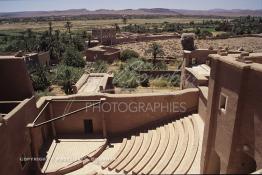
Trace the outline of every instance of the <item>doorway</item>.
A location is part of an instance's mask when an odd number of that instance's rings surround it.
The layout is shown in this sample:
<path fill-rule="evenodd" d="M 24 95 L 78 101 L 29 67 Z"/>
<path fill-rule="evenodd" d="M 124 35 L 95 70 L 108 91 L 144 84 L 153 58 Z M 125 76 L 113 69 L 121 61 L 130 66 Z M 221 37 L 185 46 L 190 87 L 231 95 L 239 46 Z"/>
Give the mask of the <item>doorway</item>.
<path fill-rule="evenodd" d="M 93 123 L 91 119 L 87 119 L 89 120 L 84 120 L 84 125 L 85 133 L 88 134 L 92 134 L 93 132 Z"/>

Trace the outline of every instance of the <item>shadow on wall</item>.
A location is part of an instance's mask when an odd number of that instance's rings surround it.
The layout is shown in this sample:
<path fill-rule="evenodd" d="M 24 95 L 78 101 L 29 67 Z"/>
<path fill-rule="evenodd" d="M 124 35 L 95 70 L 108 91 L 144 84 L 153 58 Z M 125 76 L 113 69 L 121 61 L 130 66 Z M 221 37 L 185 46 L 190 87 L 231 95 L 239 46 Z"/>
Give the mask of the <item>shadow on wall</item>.
<path fill-rule="evenodd" d="M 256 162 L 253 157 L 252 157 L 245 153 L 246 152 L 241 151 L 236 153 L 234 159 L 235 159 L 235 163 L 231 164 L 231 168 L 230 166 L 228 173 L 233 174 L 249 174 L 256 171 L 257 166 Z"/>
<path fill-rule="evenodd" d="M 209 161 L 208 166 L 206 173 L 209 174 L 220 174 L 220 158 L 215 150 L 212 150 Z"/>

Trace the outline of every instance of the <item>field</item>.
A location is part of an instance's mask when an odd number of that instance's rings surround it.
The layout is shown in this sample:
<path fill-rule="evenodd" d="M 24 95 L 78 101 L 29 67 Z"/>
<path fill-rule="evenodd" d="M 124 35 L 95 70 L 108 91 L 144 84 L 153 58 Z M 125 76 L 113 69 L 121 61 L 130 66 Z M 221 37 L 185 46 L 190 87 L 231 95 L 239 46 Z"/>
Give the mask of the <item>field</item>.
<path fill-rule="evenodd" d="M 182 17 L 181 17 L 170 17 L 166 18 L 138 19 L 128 19 L 127 24 L 144 24 L 148 23 L 153 24 L 159 24 L 164 22 L 175 23 L 188 23 L 192 21 L 194 21 L 194 23 L 198 23 L 203 21 L 205 18 Z M 115 24 L 123 25 L 122 19 L 106 19 L 104 20 L 77 20 L 71 21 L 73 25 L 72 31 L 73 30 L 84 30 L 82 29 L 88 30 L 95 27 L 106 26 L 112 26 Z M 34 30 L 35 31 L 40 31 L 47 30 L 48 28 L 48 22 L 18 22 L 14 23 L 4 23 L 0 24 L 0 31 L 21 30 L 26 30 L 24 29 L 30 28 Z M 67 21 L 53 21 L 53 25 L 55 31 L 57 29 L 64 30 L 65 30 L 64 26 L 66 22 Z M 206 18 L 209 20 L 211 20 L 211 18 Z M 215 20 L 221 20 L 219 19 L 212 19 Z"/>

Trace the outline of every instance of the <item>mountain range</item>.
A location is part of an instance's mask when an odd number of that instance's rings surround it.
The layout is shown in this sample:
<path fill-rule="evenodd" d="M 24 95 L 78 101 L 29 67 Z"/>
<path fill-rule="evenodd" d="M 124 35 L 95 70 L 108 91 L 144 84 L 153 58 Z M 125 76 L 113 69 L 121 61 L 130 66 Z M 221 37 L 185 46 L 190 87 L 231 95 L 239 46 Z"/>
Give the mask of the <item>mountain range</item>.
<path fill-rule="evenodd" d="M 255 16 L 262 16 L 262 9 L 256 10 L 248 10 L 238 9 L 226 10 L 222 9 L 200 10 L 194 10 L 176 9 L 154 8 L 149 9 L 143 8 L 139 9 L 132 9 L 116 10 L 102 9 L 91 11 L 92 10 L 82 9 L 73 9 L 58 11 L 34 11 L 12 12 L 0 12 L 0 18 L 16 18 L 39 17 L 62 16 L 71 16 L 94 15 L 147 15 L 164 15 L 175 16 L 179 15 L 192 16 L 227 16 L 231 17 L 240 16 L 248 16 L 246 15 Z"/>

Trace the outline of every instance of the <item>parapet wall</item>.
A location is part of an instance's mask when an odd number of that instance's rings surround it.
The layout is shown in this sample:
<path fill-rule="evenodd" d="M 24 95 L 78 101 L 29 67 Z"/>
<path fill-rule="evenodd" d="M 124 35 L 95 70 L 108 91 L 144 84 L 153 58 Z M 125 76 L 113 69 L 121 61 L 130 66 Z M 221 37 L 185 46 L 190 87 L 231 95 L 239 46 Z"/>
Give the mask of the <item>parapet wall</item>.
<path fill-rule="evenodd" d="M 32 162 L 30 161 L 25 162 L 25 167 L 24 165 L 23 169 L 21 164 L 20 159 L 23 155 L 29 158 L 32 157 L 31 148 L 31 140 L 28 128 L 25 126 L 32 121 L 36 114 L 36 108 L 34 96 L 30 99 L 26 99 L 19 104 L 10 112 L 4 116 L 4 123 L 0 125 L 0 140 L 1 138 L 0 145 L 1 149 L 0 150 L 0 166 L 1 164 L 0 173 L 2 175 L 22 175 L 31 174 L 30 169 L 32 166 Z"/>
<path fill-rule="evenodd" d="M 1 78 L 0 93 L 0 98 L 2 101 L 7 100 L 9 101 L 14 100 L 23 100 L 26 98 L 31 98 L 33 95 L 33 89 L 31 81 L 28 74 L 24 60 L 20 58 L 1 58 L 0 61 L 0 68 L 1 72 L 0 76 Z"/>
<path fill-rule="evenodd" d="M 87 74 L 89 73 L 84 73 L 75 85 L 73 85 L 73 91 L 75 94 L 78 93 L 85 93 L 89 92 L 93 93 L 97 93 L 102 92 L 100 93 L 106 92 L 110 92 L 110 93 L 114 92 L 114 88 L 112 83 L 113 75 L 105 73 L 93 73 Z M 91 79 L 93 78 L 97 79 L 101 79 L 92 81 Z"/>
<path fill-rule="evenodd" d="M 102 133 L 103 128 L 102 125 L 102 118 L 105 117 L 106 129 L 109 134 L 119 134 L 127 132 L 131 130 L 158 120 L 164 120 L 170 118 L 177 118 L 183 116 L 183 113 L 197 110 L 199 89 L 188 89 L 172 93 L 156 94 L 147 94 L 125 95 L 99 95 L 81 96 L 77 95 L 66 97 L 49 97 L 48 100 L 60 98 L 61 99 L 73 100 L 77 99 L 86 100 L 98 100 L 101 98 L 107 98 L 101 105 L 94 108 L 71 115 L 63 120 L 59 120 L 55 122 L 55 126 L 57 134 L 84 134 L 84 120 L 89 119 L 93 120 L 93 125 L 94 133 Z M 52 116 L 57 117 L 68 112 L 73 111 L 86 106 L 86 102 L 51 102 L 54 115 Z"/>

